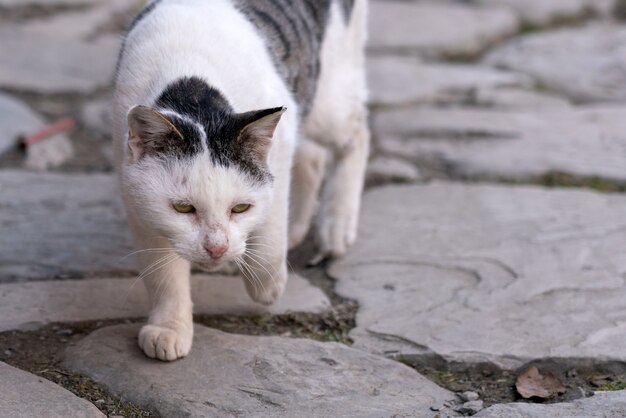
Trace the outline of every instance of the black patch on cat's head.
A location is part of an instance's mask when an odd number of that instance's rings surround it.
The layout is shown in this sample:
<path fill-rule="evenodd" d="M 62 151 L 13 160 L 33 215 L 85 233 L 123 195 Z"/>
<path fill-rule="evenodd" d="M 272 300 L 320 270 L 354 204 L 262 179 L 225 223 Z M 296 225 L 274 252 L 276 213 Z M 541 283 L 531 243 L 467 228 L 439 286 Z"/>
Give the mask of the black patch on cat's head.
<path fill-rule="evenodd" d="M 201 125 L 206 134 L 206 145 L 214 163 L 228 167 L 236 166 L 259 182 L 267 182 L 273 180 L 264 158 L 259 158 L 259 153 L 254 151 L 256 145 L 253 138 L 241 138 L 246 127 L 268 116 L 283 111 L 282 107 L 242 113 L 236 113 L 228 101 L 220 92 L 198 77 L 184 77 L 170 84 L 156 101 L 155 105 L 158 110 L 166 113 L 168 118 L 182 135 L 183 139 L 178 141 L 168 141 L 168 149 L 163 153 L 178 157 L 191 157 L 203 151 L 202 137 L 193 123 Z M 166 112 L 169 110 L 183 117 L 176 116 Z"/>

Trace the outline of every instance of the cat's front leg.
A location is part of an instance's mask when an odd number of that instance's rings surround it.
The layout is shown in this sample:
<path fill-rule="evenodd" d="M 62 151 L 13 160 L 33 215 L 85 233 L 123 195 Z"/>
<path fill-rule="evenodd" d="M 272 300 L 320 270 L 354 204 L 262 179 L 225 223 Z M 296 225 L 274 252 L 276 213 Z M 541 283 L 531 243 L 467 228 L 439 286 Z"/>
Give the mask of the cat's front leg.
<path fill-rule="evenodd" d="M 148 357 L 166 361 L 172 361 L 187 355 L 191 349 L 193 334 L 192 304 L 190 294 L 190 264 L 171 250 L 164 249 L 157 251 L 148 251 L 142 252 L 140 258 L 144 267 L 142 272 L 143 280 L 147 289 L 151 308 L 148 323 L 141 328 L 138 338 L 138 342 L 140 347 Z"/>
<path fill-rule="evenodd" d="M 246 248 L 241 265 L 241 270 L 248 294 L 256 302 L 268 305 L 276 302 L 283 293 L 287 282 L 287 192 L 286 188 L 278 187 L 277 193 L 279 197 L 272 206 L 269 218 L 251 234 L 247 242 Z"/>

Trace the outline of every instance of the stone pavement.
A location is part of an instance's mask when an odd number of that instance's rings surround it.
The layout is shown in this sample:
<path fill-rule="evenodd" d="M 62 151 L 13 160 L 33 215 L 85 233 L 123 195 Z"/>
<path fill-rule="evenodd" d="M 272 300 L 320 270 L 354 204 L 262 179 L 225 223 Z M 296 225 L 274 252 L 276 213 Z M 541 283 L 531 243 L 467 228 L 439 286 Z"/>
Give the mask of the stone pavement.
<path fill-rule="evenodd" d="M 105 417 L 93 404 L 79 398 L 68 391 L 40 377 L 24 372 L 0 361 L 0 416 L 16 418 L 49 417 Z"/>
<path fill-rule="evenodd" d="M 164 365 L 149 359 L 136 349 L 136 336 L 140 327 L 133 325 L 119 325 L 98 330 L 66 352 L 65 364 L 69 369 L 81 372 L 106 385 L 112 392 L 148 409 L 155 410 L 163 416 L 360 416 L 422 416 L 431 412 L 431 408 L 453 399 L 453 394 L 437 386 L 404 365 L 335 343 L 321 343 L 309 340 L 280 337 L 253 337 L 230 334 L 200 326 L 195 327 L 195 346 L 192 354 L 183 360 Z"/>
<path fill-rule="evenodd" d="M 594 397 L 573 378 L 573 369 L 619 379 L 603 389 L 626 387 L 626 262 L 621 251 L 626 240 L 626 54 L 626 25 L 614 16 L 615 0 L 372 0 L 368 65 L 373 145 L 358 241 L 346 257 L 313 269 L 296 261 L 285 297 L 275 307 L 263 308 L 248 300 L 238 276 L 197 275 L 192 279 L 196 313 L 233 324 L 243 318 L 251 323 L 303 315 L 312 323 L 294 321 L 287 330 L 232 328 L 229 334 L 197 323 L 195 345 L 188 358 L 168 365 L 145 358 L 135 344 L 137 324 L 108 324 L 146 316 L 146 299 L 142 285 L 134 281 L 137 271 L 112 168 L 108 120 L 109 87 L 121 32 L 143 1 L 131 0 L 0 0 L 0 348 L 0 416 L 102 416 L 101 412 L 131 416 L 213 416 L 268 417 L 311 416 L 444 417 L 476 414 L 481 417 L 626 417 L 626 391 L 596 392 Z M 504 373 L 516 374 L 529 363 L 552 368 L 571 390 L 552 404 L 469 400 L 441 376 L 471 370 L 488 370 L 477 380 L 463 383 L 482 399 L 496 399 L 486 381 Z M 15 148 L 15 139 L 65 115 L 73 117 L 79 126 L 46 144 L 64 151 L 54 155 L 44 148 L 24 158 Z M 52 346 L 45 329 L 98 329 L 80 341 L 59 337 L 62 348 L 46 366 L 25 345 L 5 346 L 22 338 Z M 64 376 L 82 375 L 110 397 L 134 407 L 106 409 L 80 385 L 64 382 L 66 388 L 11 366 L 23 367 L 45 377 L 49 366 Z M 356 307 L 344 330 L 331 319 Z M 416 366 L 444 388 L 402 363 Z"/>

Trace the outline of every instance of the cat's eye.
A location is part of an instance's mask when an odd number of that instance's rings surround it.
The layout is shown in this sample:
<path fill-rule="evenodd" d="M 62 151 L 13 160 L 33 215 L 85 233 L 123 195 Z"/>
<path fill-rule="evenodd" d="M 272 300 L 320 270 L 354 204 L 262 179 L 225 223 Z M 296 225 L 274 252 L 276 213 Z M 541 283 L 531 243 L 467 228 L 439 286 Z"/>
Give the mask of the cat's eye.
<path fill-rule="evenodd" d="M 184 214 L 190 213 L 194 213 L 196 209 L 193 205 L 185 203 L 176 202 L 172 204 L 172 205 L 175 210 L 180 213 L 186 213 Z"/>
<path fill-rule="evenodd" d="M 245 212 L 252 206 L 249 204 L 242 203 L 237 205 L 232 208 L 232 212 L 235 213 L 239 214 Z"/>

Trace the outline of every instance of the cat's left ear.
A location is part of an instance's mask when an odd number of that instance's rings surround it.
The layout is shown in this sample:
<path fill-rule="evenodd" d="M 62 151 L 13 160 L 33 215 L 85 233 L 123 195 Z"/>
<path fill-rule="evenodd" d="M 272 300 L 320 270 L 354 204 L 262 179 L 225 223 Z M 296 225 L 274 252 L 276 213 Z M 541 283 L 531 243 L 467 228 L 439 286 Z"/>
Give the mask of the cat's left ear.
<path fill-rule="evenodd" d="M 286 106 L 242 113 L 237 116 L 243 126 L 237 139 L 238 144 L 243 152 L 257 161 L 265 163 L 271 146 L 272 138 L 282 115 L 286 110 Z"/>

